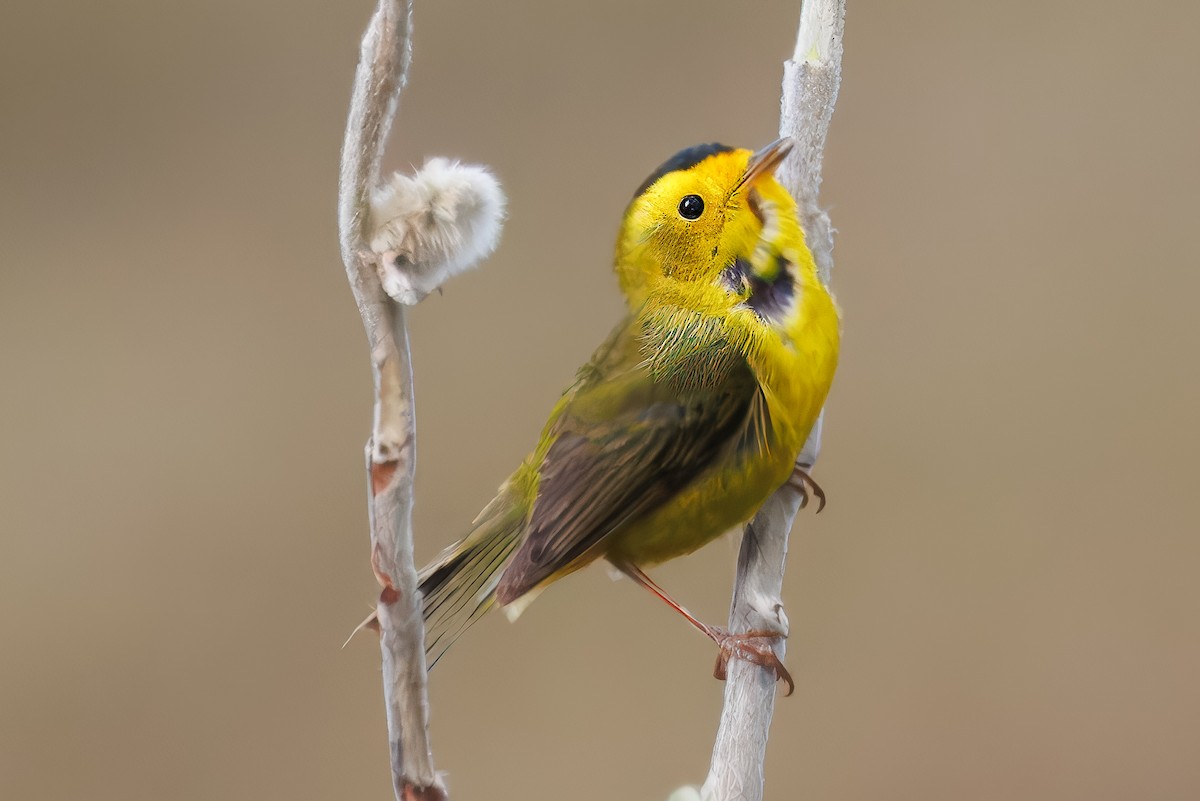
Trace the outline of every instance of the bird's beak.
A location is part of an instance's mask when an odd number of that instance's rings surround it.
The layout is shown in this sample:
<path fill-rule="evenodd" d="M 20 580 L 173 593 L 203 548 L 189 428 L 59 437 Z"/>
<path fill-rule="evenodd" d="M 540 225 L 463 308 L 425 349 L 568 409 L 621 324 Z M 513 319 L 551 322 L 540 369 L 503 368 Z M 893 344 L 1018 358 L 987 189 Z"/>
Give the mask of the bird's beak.
<path fill-rule="evenodd" d="M 793 140 L 789 137 L 782 137 L 763 148 L 753 155 L 750 159 L 744 174 L 739 182 L 738 187 L 752 182 L 762 175 L 773 173 L 783 160 L 790 152 L 793 146 Z"/>

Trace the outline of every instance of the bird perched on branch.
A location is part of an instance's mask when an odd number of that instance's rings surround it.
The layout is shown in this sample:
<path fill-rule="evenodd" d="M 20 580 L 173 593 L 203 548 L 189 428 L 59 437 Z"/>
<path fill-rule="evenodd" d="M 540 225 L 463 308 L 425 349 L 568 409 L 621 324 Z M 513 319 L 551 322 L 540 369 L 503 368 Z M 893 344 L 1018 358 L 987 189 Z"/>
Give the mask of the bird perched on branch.
<path fill-rule="evenodd" d="M 535 450 L 506 481 L 465 538 L 446 549 L 420 573 L 430 664 L 436 661 L 463 630 L 495 604 L 515 616 L 548 585 L 601 557 L 664 600 L 720 645 L 719 675 L 730 654 L 766 666 L 791 685 L 790 677 L 770 647 L 771 632 L 731 633 L 699 621 L 649 579 L 643 568 L 689 553 L 750 518 L 773 491 L 789 480 L 807 481 L 823 505 L 823 493 L 795 463 L 825 401 L 837 364 L 840 322 L 834 301 L 818 276 L 798 220 L 795 202 L 773 175 L 791 147 L 785 138 L 756 153 L 715 144 L 688 148 L 667 161 L 643 183 L 625 212 L 616 247 L 615 267 L 629 311 L 554 407 Z"/>

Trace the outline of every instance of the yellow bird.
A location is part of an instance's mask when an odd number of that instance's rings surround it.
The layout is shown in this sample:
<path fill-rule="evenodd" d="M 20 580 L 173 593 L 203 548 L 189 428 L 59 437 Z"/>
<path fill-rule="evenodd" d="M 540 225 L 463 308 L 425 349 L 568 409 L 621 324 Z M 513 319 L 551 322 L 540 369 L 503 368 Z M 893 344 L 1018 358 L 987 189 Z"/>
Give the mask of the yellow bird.
<path fill-rule="evenodd" d="M 601 557 L 663 599 L 721 646 L 723 658 L 733 654 L 762 664 L 792 684 L 762 633 L 735 635 L 700 622 L 650 580 L 641 569 L 692 552 L 751 517 L 772 492 L 793 477 L 796 460 L 825 401 L 838 362 L 839 318 L 833 298 L 819 279 L 790 195 L 774 177 L 774 170 L 790 150 L 791 141 L 783 138 L 757 153 L 716 144 L 688 148 L 662 164 L 637 191 L 625 213 L 616 246 L 615 268 L 629 307 L 626 316 L 583 368 L 550 414 L 537 447 L 503 485 L 465 538 L 446 549 L 420 573 L 430 666 L 464 630 L 496 603 L 514 617 L 546 586 Z"/>

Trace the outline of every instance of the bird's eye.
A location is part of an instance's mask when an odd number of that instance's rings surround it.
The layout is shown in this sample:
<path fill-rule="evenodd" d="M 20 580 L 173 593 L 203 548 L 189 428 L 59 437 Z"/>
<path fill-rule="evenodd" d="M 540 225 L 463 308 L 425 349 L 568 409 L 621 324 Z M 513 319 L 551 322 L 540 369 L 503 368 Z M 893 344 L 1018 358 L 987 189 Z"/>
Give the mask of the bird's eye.
<path fill-rule="evenodd" d="M 679 205 L 678 210 L 681 217 L 688 220 L 696 220 L 701 216 L 704 210 L 704 202 L 700 196 L 694 194 L 683 197 Z"/>

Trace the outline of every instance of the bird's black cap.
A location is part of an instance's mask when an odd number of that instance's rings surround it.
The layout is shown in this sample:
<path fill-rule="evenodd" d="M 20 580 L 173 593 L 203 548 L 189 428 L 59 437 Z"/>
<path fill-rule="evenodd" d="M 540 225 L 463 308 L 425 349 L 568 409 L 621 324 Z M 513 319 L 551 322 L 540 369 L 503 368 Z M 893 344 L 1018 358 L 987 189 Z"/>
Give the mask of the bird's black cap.
<path fill-rule="evenodd" d="M 682 150 L 677 153 L 655 170 L 637 190 L 634 195 L 635 199 L 645 192 L 648 188 L 665 175 L 671 172 L 688 169 L 713 155 L 734 150 L 734 148 L 718 143 L 710 143 L 690 147 Z"/>

